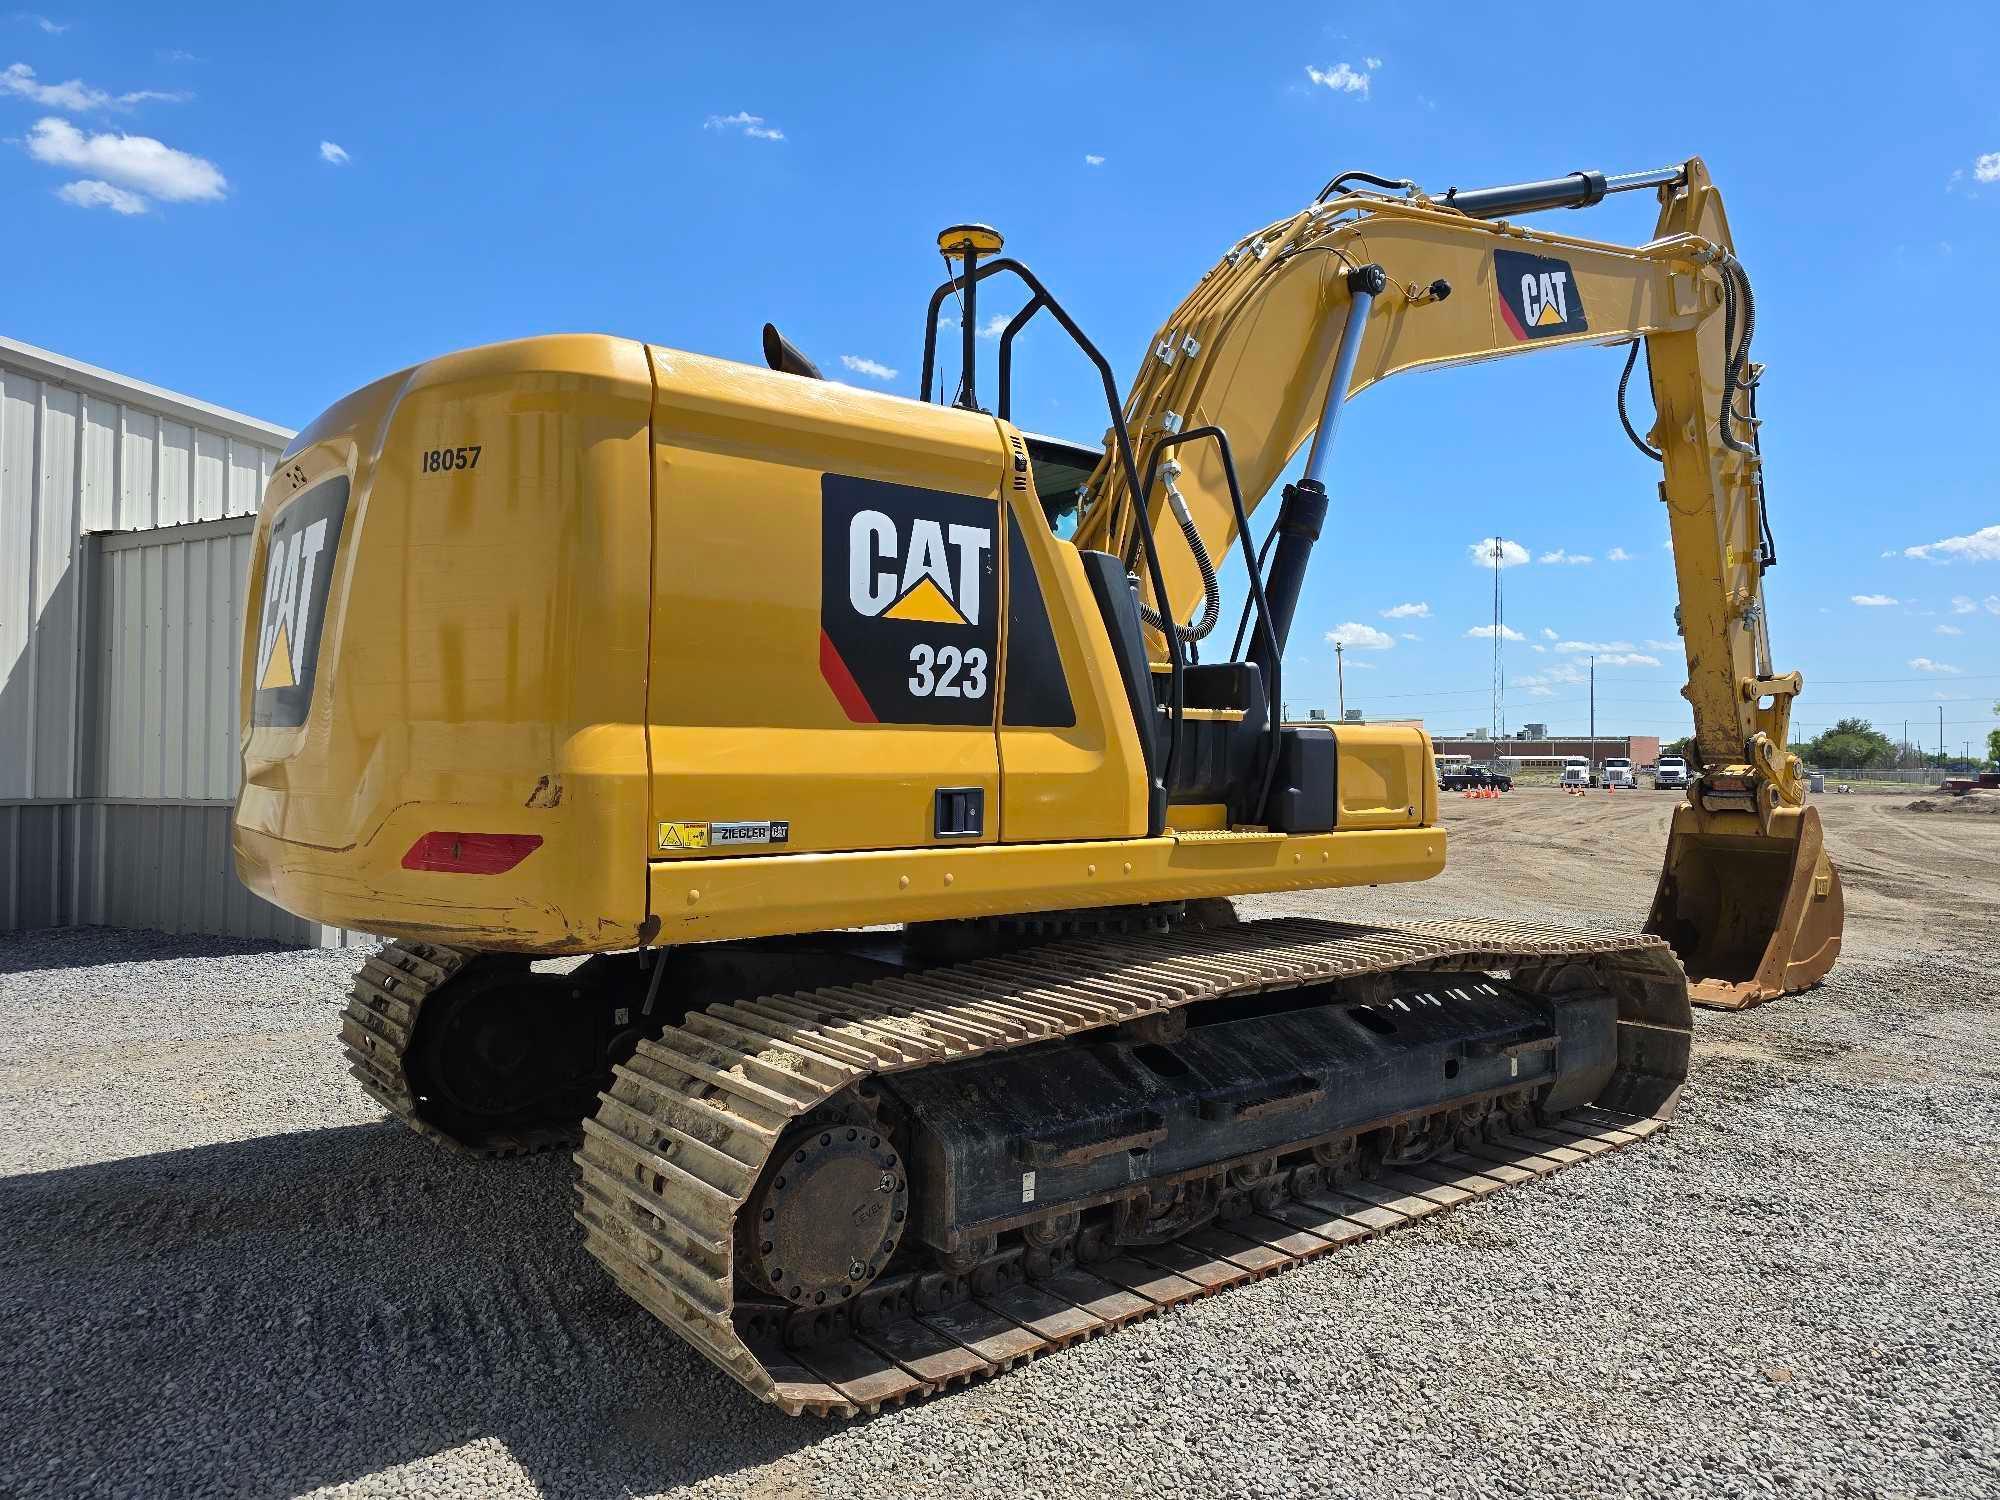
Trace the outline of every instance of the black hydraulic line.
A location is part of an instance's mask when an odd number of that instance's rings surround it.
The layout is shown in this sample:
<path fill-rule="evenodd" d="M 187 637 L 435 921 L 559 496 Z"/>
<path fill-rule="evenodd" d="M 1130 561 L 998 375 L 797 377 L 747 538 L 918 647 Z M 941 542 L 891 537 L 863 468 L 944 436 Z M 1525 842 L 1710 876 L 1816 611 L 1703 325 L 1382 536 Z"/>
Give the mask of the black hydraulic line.
<path fill-rule="evenodd" d="M 1663 454 L 1648 443 L 1633 426 L 1627 411 L 1627 388 L 1639 354 L 1642 341 L 1635 339 L 1632 343 L 1617 387 L 1617 408 L 1620 421 L 1629 439 L 1646 456 L 1657 461 L 1663 460 Z"/>
<path fill-rule="evenodd" d="M 1348 191 L 1345 185 L 1350 181 L 1359 181 L 1387 190 L 1409 190 L 1415 185 L 1409 180 L 1390 179 L 1368 172 L 1356 170 L 1341 173 L 1329 181 L 1314 200 L 1315 204 L 1324 202 L 1331 196 Z"/>
<path fill-rule="evenodd" d="M 920 383 L 921 399 L 928 401 L 934 364 L 938 314 L 946 297 L 983 278 L 1006 270 L 1027 285 L 1037 302 L 1054 317 L 1098 372 L 1110 415 L 1114 444 L 1134 505 L 1135 525 L 1154 599 L 1164 601 L 1168 594 L 1156 539 L 1142 500 L 1136 457 L 1120 403 L 1115 375 L 1103 354 L 1033 272 L 1015 258 L 1002 256 L 982 263 L 940 285 L 930 299 L 927 312 L 924 360 Z M 1170 725 L 1165 758 L 1160 764 L 1156 784 L 1164 790 L 1172 786 L 1172 773 L 1179 751 L 1185 710 L 1183 669 L 1178 630 L 1167 632 L 1170 684 Z M 1158 837 L 1164 830 L 1164 799 L 1149 798 L 1148 837 Z M 1149 722 L 1137 725 L 1150 770 L 1153 763 L 1153 728 Z"/>
<path fill-rule="evenodd" d="M 1254 605 L 1260 635 L 1274 665 L 1267 689 L 1266 715 L 1270 741 L 1262 787 L 1255 809 L 1260 817 L 1266 807 L 1281 759 L 1282 743 L 1281 659 L 1261 576 L 1261 566 L 1251 550 L 1247 512 L 1225 430 L 1212 424 L 1162 438 L 1151 451 L 1141 503 L 1149 493 L 1162 457 L 1168 450 L 1193 441 L 1213 437 L 1220 452 L 1239 541 L 1248 571 L 1249 593 L 1245 606 L 1246 614 Z M 1240 658 L 1240 652 L 1232 650 L 1232 660 Z"/>
<path fill-rule="evenodd" d="M 1737 391 L 1745 385 L 1749 351 L 1755 328 L 1755 305 L 1747 274 L 1734 256 L 1725 252 L 1721 264 L 1725 296 L 1725 323 L 1724 330 L 1725 364 L 1719 433 L 1724 445 L 1741 454 L 1754 454 L 1756 449 L 1735 436 L 1733 402 Z M 1735 338 L 1739 287 L 1742 306 L 1742 325 L 1740 342 Z"/>

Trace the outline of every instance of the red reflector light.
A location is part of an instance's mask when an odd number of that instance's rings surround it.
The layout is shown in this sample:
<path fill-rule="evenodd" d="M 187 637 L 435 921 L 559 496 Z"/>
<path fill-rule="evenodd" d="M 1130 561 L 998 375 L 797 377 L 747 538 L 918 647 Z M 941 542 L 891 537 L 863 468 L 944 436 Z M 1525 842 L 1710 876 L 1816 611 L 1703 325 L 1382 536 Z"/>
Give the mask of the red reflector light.
<path fill-rule="evenodd" d="M 477 874 L 498 874 L 512 869 L 543 843 L 541 835 L 447 832 L 441 831 L 424 834 L 410 848 L 401 861 L 404 869 Z"/>

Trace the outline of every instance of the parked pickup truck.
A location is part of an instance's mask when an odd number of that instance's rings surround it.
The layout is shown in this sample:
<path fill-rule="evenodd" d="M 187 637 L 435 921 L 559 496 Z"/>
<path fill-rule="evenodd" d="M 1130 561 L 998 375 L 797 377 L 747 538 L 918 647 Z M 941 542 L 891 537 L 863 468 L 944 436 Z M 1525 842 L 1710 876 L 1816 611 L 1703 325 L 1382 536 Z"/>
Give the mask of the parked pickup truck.
<path fill-rule="evenodd" d="M 1439 769 L 1439 783 L 1441 790 L 1452 791 L 1493 788 L 1503 791 L 1511 791 L 1513 784 L 1510 776 L 1484 766 L 1475 765 Z"/>

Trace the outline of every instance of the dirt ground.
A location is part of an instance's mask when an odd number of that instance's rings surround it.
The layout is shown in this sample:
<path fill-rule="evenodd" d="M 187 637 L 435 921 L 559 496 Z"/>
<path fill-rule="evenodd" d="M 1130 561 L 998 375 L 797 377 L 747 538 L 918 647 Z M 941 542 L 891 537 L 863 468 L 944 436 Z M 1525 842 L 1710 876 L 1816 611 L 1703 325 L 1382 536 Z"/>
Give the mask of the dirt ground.
<path fill-rule="evenodd" d="M 1432 882 L 1337 897 L 1343 910 L 1389 919 L 1456 912 L 1573 914 L 1578 921 L 1642 922 L 1653 894 L 1676 793 L 1646 789 L 1568 797 L 1553 789 L 1523 788 L 1494 800 L 1446 796 L 1442 808 L 1449 836 L 1448 869 Z M 1814 797 L 1844 889 L 1848 922 L 1843 953 L 1849 957 L 1885 957 L 1912 948 L 1970 957 L 2000 949 L 2000 824 L 1974 817 L 1945 818 L 1911 811 L 1906 790 L 1899 794 L 1831 794 Z M 1243 903 L 1246 910 L 1323 908 L 1330 896 Z"/>
<path fill-rule="evenodd" d="M 1641 1146 L 1049 1357 L 998 1380 L 853 1424 L 792 1420 L 756 1404 L 616 1289 L 578 1243 L 566 1157 L 486 1163 L 453 1157 L 385 1119 L 343 1072 L 335 1036 L 342 996 L 362 956 L 91 929 L 0 934 L 0 1326 L 10 1354 L 0 1404 L 0 1495 L 703 1496 L 796 1500 L 905 1496 L 1555 1496 L 1992 1496 L 2000 1493 L 2000 1236 L 2000 819 L 1911 813 L 1907 793 L 1817 797 L 1847 897 L 1846 952 L 1823 988 L 1746 1012 L 1697 1015 L 1694 1072 L 1674 1127 Z M 1246 916 L 1289 911 L 1389 920 L 1484 912 L 1630 930 L 1649 906 L 1674 794 L 1521 790 L 1495 800 L 1446 799 L 1451 865 L 1433 882 L 1245 901 Z"/>

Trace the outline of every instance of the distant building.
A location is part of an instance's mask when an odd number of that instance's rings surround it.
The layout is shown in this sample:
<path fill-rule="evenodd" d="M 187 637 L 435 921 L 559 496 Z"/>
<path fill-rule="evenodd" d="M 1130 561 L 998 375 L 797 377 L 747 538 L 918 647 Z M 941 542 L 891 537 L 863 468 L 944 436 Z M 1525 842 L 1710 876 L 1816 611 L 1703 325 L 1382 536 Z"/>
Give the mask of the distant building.
<path fill-rule="evenodd" d="M 1584 758 L 1596 765 L 1608 757 L 1628 758 L 1637 766 L 1656 764 L 1662 744 L 1658 736 L 1612 735 L 1585 736 L 1493 739 L 1482 731 L 1462 737 L 1438 737 L 1433 743 L 1437 754 L 1465 755 L 1474 761 L 1503 761 L 1516 765 L 1560 765 L 1565 759 Z"/>
<path fill-rule="evenodd" d="M 1514 738 L 1521 740 L 1543 740 L 1549 738 L 1548 724 L 1541 722 L 1531 722 L 1523 725 Z"/>

